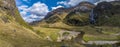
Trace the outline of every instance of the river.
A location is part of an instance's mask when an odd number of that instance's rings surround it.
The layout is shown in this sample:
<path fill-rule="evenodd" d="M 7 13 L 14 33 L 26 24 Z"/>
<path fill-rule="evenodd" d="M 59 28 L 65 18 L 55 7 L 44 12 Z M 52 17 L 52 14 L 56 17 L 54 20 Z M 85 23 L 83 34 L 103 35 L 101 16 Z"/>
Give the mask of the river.
<path fill-rule="evenodd" d="M 88 41 L 88 42 L 83 44 L 87 47 L 120 47 L 120 43 L 119 43 L 120 41 Z M 119 44 L 117 44 L 118 42 Z"/>

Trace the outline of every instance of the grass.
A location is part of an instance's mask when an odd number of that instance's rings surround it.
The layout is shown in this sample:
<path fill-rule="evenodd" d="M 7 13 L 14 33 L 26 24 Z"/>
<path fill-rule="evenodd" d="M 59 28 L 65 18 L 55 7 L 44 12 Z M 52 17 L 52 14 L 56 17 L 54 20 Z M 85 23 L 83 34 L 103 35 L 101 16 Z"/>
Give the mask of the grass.
<path fill-rule="evenodd" d="M 72 26 L 65 26 L 65 27 L 62 27 L 62 25 L 61 26 L 59 26 L 60 23 L 59 24 L 57 24 L 58 26 L 54 27 L 55 25 L 51 26 L 51 27 L 47 27 L 47 29 L 51 30 L 50 29 L 58 29 L 58 30 L 62 30 L 65 29 L 65 30 L 73 30 L 73 31 L 78 31 L 79 32 L 79 31 L 84 31 L 85 32 L 85 36 L 83 38 L 86 41 L 90 41 L 90 40 L 118 40 L 118 39 L 116 35 L 113 35 L 119 33 L 120 29 L 119 27 L 112 27 L 112 26 L 99 26 L 98 28 L 96 25 L 95 27 L 91 27 L 91 26 L 74 27 L 74 26 L 72 27 Z M 99 28 L 101 28 L 102 29 L 101 32 L 98 32 Z M 59 26 L 59 27 L 58 26 Z M 41 30 L 42 30 L 42 29 Z M 44 29 L 43 29 L 44 30 Z M 46 30 L 46 29 L 45 29 Z M 57 32 L 57 31 L 56 32 Z M 103 37 L 104 36 L 104 37 Z"/>
<path fill-rule="evenodd" d="M 13 47 L 13 45 L 8 42 L 1 40 L 0 41 L 0 47 Z"/>
<path fill-rule="evenodd" d="M 15 46 L 20 47 L 39 47 L 45 43 L 45 41 L 40 38 L 40 37 L 30 30 L 24 27 L 23 27 L 18 24 L 18 25 L 14 23 L 5 24 L 1 24 L 0 22 L 1 29 L 0 27 L 0 38 L 1 42 L 0 40 L 1 44 L 0 45 L 6 46 L 5 47 L 10 44 L 10 47 L 12 45 L 13 47 L 17 47 Z M 5 43 L 5 44 L 4 45 L 4 43 Z M 31 44 L 32 44 L 32 45 L 31 46 Z M 1 47 L 2 46 L 0 46 L 0 47 Z"/>
<path fill-rule="evenodd" d="M 34 32 L 33 33 L 32 27 L 31 27 L 25 23 L 21 17 L 20 17 L 19 13 L 16 9 L 14 10 L 13 11 L 12 15 L 8 10 L 3 10 L 5 11 L 1 10 L 0 11 L 0 47 L 40 47 L 49 46 L 48 41 L 43 39 L 41 38 L 43 37 L 41 37 Z M 9 21 L 9 23 L 5 23 L 4 20 L 5 19 L 7 18 L 7 21 Z M 13 14 L 14 12 L 15 12 L 15 14 Z"/>
<path fill-rule="evenodd" d="M 52 39 L 52 41 L 56 41 L 59 36 L 59 31 L 60 31 L 60 29 L 50 29 L 50 28 L 43 28 L 43 27 L 34 27 L 35 30 L 37 30 L 37 32 L 36 33 L 44 38 L 43 39 L 45 39 L 48 36 Z M 38 32 L 40 32 L 38 33 Z M 41 33 L 39 34 L 39 33 Z"/>
<path fill-rule="evenodd" d="M 26 23 L 22 18 L 16 8 L 15 11 L 16 13 L 14 14 L 18 16 L 15 16 L 15 18 L 16 22 L 17 22 L 21 25 L 32 30 L 34 29 Z"/>
<path fill-rule="evenodd" d="M 57 33 L 51 33 L 50 37 L 53 41 L 57 41 L 57 39 L 59 36 L 59 34 Z"/>

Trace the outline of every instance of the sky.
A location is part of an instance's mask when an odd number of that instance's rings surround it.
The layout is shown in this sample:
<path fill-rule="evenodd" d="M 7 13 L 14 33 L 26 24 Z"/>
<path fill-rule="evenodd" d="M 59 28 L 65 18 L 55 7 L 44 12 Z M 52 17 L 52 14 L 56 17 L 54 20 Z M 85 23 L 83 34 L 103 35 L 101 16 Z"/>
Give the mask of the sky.
<path fill-rule="evenodd" d="M 24 20 L 29 23 L 33 21 L 35 21 L 43 19 L 47 13 L 55 9 L 62 7 L 66 8 L 67 7 L 71 7 L 76 5 L 83 1 L 87 1 L 93 3 L 95 3 L 103 1 L 115 1 L 113 0 L 16 0 L 16 4 L 21 15 Z"/>

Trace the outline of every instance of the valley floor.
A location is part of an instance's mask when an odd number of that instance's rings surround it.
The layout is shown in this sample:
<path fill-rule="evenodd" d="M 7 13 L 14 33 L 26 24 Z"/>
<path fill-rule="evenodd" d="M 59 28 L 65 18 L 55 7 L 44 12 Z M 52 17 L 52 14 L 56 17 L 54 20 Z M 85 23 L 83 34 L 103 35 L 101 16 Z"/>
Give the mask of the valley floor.
<path fill-rule="evenodd" d="M 72 41 L 77 37 L 78 37 L 80 32 L 82 31 L 86 32 L 85 33 L 82 39 L 85 41 L 83 42 L 87 42 L 86 43 L 90 41 L 119 41 L 120 39 L 119 37 L 120 33 L 119 35 L 120 31 L 120 28 L 118 27 L 111 27 L 105 26 L 97 27 L 86 26 L 82 27 L 74 27 L 70 28 L 66 27 L 63 28 L 62 26 L 62 28 L 58 27 L 34 27 L 35 31 L 36 30 L 38 31 L 36 33 L 42 37 L 46 40 L 47 40 L 59 43 L 58 39 L 59 40 L 61 37 L 63 40 L 68 39 L 69 41 L 66 42 L 66 41 L 65 40 L 66 43 L 67 45 L 69 42 L 75 44 L 80 45 L 80 43 L 75 42 L 77 41 Z M 76 36 L 72 38 L 70 35 L 68 35 L 70 37 L 66 38 L 63 38 L 67 36 L 66 35 L 62 35 L 62 38 L 60 34 L 61 31 L 66 33 L 67 34 L 67 33 L 70 34 L 71 34 L 72 31 L 73 35 L 74 36 Z M 72 39 L 69 39 L 67 38 L 71 38 Z M 79 41 L 81 40 L 76 40 Z M 62 43 L 61 40 L 60 42 Z M 73 43 L 74 42 L 76 43 Z"/>

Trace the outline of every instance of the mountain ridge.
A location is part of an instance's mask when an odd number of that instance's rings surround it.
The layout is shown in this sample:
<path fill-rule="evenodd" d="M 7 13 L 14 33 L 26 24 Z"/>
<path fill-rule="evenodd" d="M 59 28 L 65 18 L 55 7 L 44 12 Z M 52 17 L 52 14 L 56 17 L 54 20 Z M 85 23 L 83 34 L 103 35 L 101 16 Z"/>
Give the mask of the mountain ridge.
<path fill-rule="evenodd" d="M 105 10 L 105 9 L 100 8 L 101 10 L 98 10 L 97 7 L 102 7 L 99 4 L 102 4 L 104 6 L 104 4 L 101 3 L 104 3 L 104 2 L 100 2 L 100 3 L 98 3 L 98 5 L 95 6 L 95 5 L 89 2 L 82 2 L 75 6 L 70 8 L 59 8 L 48 13 L 48 15 L 47 14 L 45 18 L 40 21 L 34 22 L 29 24 L 37 25 L 37 23 L 39 24 L 40 23 L 41 24 L 41 23 L 46 23 L 47 24 L 48 23 L 48 24 L 52 24 L 59 21 L 61 21 L 62 23 L 69 25 L 69 24 L 67 24 L 68 22 L 67 23 L 65 19 L 69 20 L 69 19 L 67 19 L 67 15 L 69 18 L 70 16 L 68 16 L 68 15 L 71 15 L 73 13 L 73 15 L 77 14 L 76 15 L 85 15 L 85 16 L 83 16 L 83 18 L 81 17 L 81 18 L 79 18 L 76 16 L 76 18 L 78 18 L 78 19 L 76 19 L 76 20 L 78 20 L 77 22 L 80 21 L 80 23 L 77 24 L 80 24 L 82 21 L 79 20 L 85 20 L 86 22 L 83 22 L 83 24 L 87 25 L 92 23 L 90 23 L 90 14 L 92 9 L 97 9 L 96 11 L 96 13 L 97 11 L 103 11 L 103 10 L 108 11 L 108 10 Z M 119 1 L 111 1 L 111 2 L 106 2 L 106 4 L 108 4 L 108 7 L 110 6 L 111 8 L 109 12 L 110 12 L 108 15 L 112 15 L 117 13 L 118 14 L 120 12 L 114 9 L 114 6 L 115 8 L 119 8 Z M 118 2 L 118 4 L 117 5 L 115 5 Z M 115 12 L 111 12 L 111 11 L 115 11 Z M 99 13 L 103 14 L 102 12 Z M 105 12 L 105 13 L 108 13 L 108 12 Z M 72 16 L 73 18 L 74 16 Z M 111 4 L 111 6 L 110 5 Z M 106 8 L 108 8 L 106 7 Z M 112 13 L 110 14 L 110 13 Z M 54 17 L 52 18 L 52 17 Z M 70 20 L 72 22 L 72 21 Z M 107 22 L 106 23 L 107 24 Z M 105 5 L 106 6 L 106 5 Z M 61 17 L 61 18 L 60 18 Z M 66 17 L 66 18 L 65 17 Z M 85 18 L 86 17 L 86 18 Z M 85 18 L 85 19 L 84 19 Z M 61 19 L 61 20 L 60 20 Z M 74 19 L 75 20 L 75 19 Z M 86 20 L 85 19 L 86 19 Z M 86 23 L 86 24 L 85 24 Z M 78 26 L 78 25 L 77 25 Z"/>
<path fill-rule="evenodd" d="M 91 8 L 95 7 L 95 5 L 89 2 L 82 2 L 77 5 L 73 7 L 67 8 L 62 8 L 64 7 L 56 9 L 48 13 L 45 18 L 44 18 L 40 21 L 35 21 L 29 24 L 34 25 L 41 22 L 45 22 L 46 21 L 47 23 L 47 19 L 49 22 L 50 19 L 55 19 L 53 18 L 51 17 L 55 17 L 53 16 L 58 17 L 59 17 L 59 18 L 55 18 L 59 20 L 60 20 L 60 17 L 62 18 L 61 21 L 62 20 L 70 13 L 74 11 L 78 11 L 78 10 L 84 13 L 85 13 L 88 11 L 90 12 Z M 81 9 L 85 7 L 86 9 L 86 12 L 85 11 L 85 10 L 83 10 Z M 87 4 L 88 4 L 88 5 L 87 6 Z M 79 8 L 80 7 L 82 8 Z M 90 8 L 87 8 L 88 7 Z M 62 15 L 63 15 L 63 16 L 62 17 Z M 53 20 L 51 20 L 51 21 L 52 21 Z M 54 22 L 55 22 L 55 21 L 54 20 Z"/>

